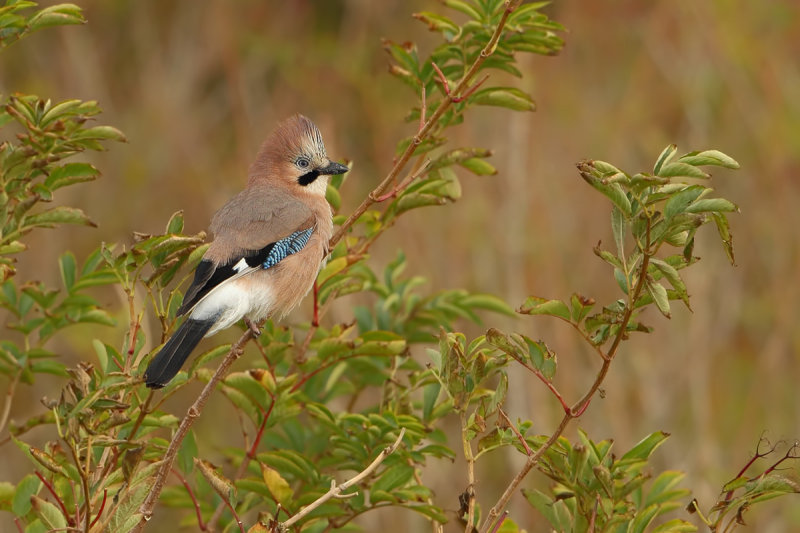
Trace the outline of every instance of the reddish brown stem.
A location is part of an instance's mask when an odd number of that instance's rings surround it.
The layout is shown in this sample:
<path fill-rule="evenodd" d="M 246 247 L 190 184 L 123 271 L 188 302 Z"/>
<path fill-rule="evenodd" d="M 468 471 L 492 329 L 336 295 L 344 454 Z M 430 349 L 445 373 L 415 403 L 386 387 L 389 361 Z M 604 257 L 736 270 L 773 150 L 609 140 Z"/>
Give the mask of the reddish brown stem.
<path fill-rule="evenodd" d="M 319 288 L 317 280 L 315 278 L 313 286 L 313 309 L 312 326 L 316 328 L 319 326 L 319 303 L 318 296 Z"/>
<path fill-rule="evenodd" d="M 790 459 L 796 459 L 800 458 L 800 456 L 794 454 L 800 445 L 800 443 L 795 442 L 784 455 L 781 459 L 777 461 L 765 470 L 762 475 L 768 474 L 772 472 L 782 463 Z"/>
<path fill-rule="evenodd" d="M 35 474 L 42 482 L 54 498 L 56 502 L 60 507 L 63 514 L 67 519 L 70 526 L 73 526 L 76 522 L 70 515 L 66 509 L 65 505 L 62 500 L 55 491 L 51 483 L 39 472 L 35 470 Z"/>
<path fill-rule="evenodd" d="M 133 325 L 129 347 L 127 352 L 129 356 L 133 355 L 135 351 L 136 339 L 138 331 L 141 327 L 140 323 L 137 319 Z"/>
<path fill-rule="evenodd" d="M 762 432 L 762 435 L 759 440 L 756 451 L 754 454 L 740 470 L 734 479 L 737 479 L 743 476 L 748 469 L 759 459 L 767 456 L 775 451 L 778 443 L 769 447 L 768 451 L 760 452 L 762 443 L 769 445 L 769 442 Z M 732 490 L 726 493 L 724 501 L 729 501 L 735 492 Z"/>
<path fill-rule="evenodd" d="M 235 509 L 228 499 L 224 500 L 227 506 L 231 512 L 240 530 L 240 533 L 245 533 L 245 530 L 242 522 L 240 518 L 236 512 Z"/>
<path fill-rule="evenodd" d="M 533 453 L 524 437 L 518 430 L 514 424 L 511 421 L 507 415 L 502 409 L 498 409 L 499 414 L 509 426 L 514 434 L 515 434 L 526 452 L 526 455 L 531 456 Z"/>
<path fill-rule="evenodd" d="M 195 495 L 187 481 L 181 473 L 174 468 L 172 468 L 171 471 L 180 481 L 184 486 L 187 491 L 192 502 L 194 506 L 198 522 L 198 526 L 201 531 L 207 531 L 207 527 L 203 520 L 200 505 Z"/>
<path fill-rule="evenodd" d="M 107 490 L 103 490 L 103 498 L 99 509 L 96 516 L 92 521 L 89 526 L 90 529 L 94 526 L 101 516 L 104 510 L 105 505 L 107 500 Z"/>
<path fill-rule="evenodd" d="M 551 381 L 546 378 L 541 371 L 531 366 L 521 359 L 511 355 L 515 360 L 525 368 L 534 374 L 551 392 L 559 401 L 565 413 L 571 413 L 571 407 L 566 402 L 563 397 L 554 386 Z"/>
<path fill-rule="evenodd" d="M 295 392 L 301 387 L 312 377 L 320 372 L 345 360 L 357 357 L 365 357 L 370 355 L 368 354 L 351 354 L 325 363 L 302 377 L 291 389 L 290 392 Z"/>
<path fill-rule="evenodd" d="M 491 533 L 497 533 L 502 525 L 505 519 L 506 519 L 508 515 L 508 511 L 504 511 L 504 512 L 493 529 Z"/>
<path fill-rule="evenodd" d="M 251 459 L 255 459 L 255 453 L 259 445 L 264 433 L 266 425 L 269 419 L 276 402 L 273 396 L 271 403 L 268 409 L 264 415 L 261 423 L 257 432 L 253 443 L 249 451 L 248 450 L 247 458 Z M 245 467 L 242 470 L 246 469 L 246 462 L 244 462 Z"/>
<path fill-rule="evenodd" d="M 445 93 L 449 100 L 454 103 L 460 103 L 473 94 L 477 89 L 481 85 L 488 79 L 488 75 L 486 75 L 480 80 L 469 88 L 460 96 L 454 96 L 450 88 L 449 83 L 443 73 L 435 62 L 431 63 L 438 76 L 439 80 L 443 87 Z"/>

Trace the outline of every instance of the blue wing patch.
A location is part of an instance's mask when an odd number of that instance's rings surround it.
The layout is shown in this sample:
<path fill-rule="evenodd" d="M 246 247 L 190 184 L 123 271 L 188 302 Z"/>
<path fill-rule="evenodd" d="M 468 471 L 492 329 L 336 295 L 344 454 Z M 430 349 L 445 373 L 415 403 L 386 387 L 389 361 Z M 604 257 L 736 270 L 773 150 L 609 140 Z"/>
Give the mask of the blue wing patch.
<path fill-rule="evenodd" d="M 268 269 L 274 266 L 287 257 L 300 251 L 306 246 L 313 232 L 314 228 L 312 227 L 307 229 L 294 232 L 289 236 L 275 242 L 262 264 L 262 269 Z"/>

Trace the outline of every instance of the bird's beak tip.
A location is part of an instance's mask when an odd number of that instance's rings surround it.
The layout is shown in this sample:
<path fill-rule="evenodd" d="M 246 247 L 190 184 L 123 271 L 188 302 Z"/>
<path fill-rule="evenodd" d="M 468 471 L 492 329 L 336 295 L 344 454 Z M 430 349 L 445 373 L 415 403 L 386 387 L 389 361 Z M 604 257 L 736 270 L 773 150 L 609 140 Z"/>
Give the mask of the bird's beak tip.
<path fill-rule="evenodd" d="M 320 174 L 325 175 L 334 175 L 343 174 L 349 171 L 349 167 L 343 164 L 331 161 L 328 165 L 324 167 L 319 169 Z"/>

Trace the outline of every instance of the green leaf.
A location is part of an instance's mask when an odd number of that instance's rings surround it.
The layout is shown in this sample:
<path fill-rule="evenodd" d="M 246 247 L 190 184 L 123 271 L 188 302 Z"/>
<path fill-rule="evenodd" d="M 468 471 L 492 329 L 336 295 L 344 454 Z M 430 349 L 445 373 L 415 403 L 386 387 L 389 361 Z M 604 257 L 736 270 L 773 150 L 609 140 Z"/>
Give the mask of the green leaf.
<path fill-rule="evenodd" d="M 403 486 L 413 478 L 414 472 L 414 467 L 405 463 L 397 463 L 387 468 L 372 486 L 372 490 L 390 492 L 395 489 Z"/>
<path fill-rule="evenodd" d="M 108 531 L 112 531 L 116 533 L 128 533 L 139 523 L 142 518 L 141 514 L 137 512 L 139 507 L 145 499 L 151 488 L 151 484 L 139 482 L 122 496 L 122 502 L 117 506 L 108 526 Z"/>
<path fill-rule="evenodd" d="M 624 245 L 625 239 L 628 229 L 628 223 L 621 210 L 616 205 L 612 206 L 611 220 L 612 230 L 619 258 L 625 258 Z"/>
<path fill-rule="evenodd" d="M 622 467 L 634 462 L 643 461 L 647 461 L 656 448 L 662 444 L 671 434 L 662 431 L 658 431 L 649 435 L 643 439 L 621 457 L 614 466 L 618 467 Z"/>
<path fill-rule="evenodd" d="M 37 30 L 46 27 L 62 25 L 67 25 L 82 24 L 86 22 L 79 7 L 73 4 L 59 4 L 47 7 L 37 12 L 28 22 L 29 27 L 33 30 Z"/>
<path fill-rule="evenodd" d="M 729 260 L 732 265 L 735 265 L 735 259 L 731 233 L 727 217 L 722 213 L 715 212 L 711 214 L 714 221 L 723 244 L 724 249 Z"/>
<path fill-rule="evenodd" d="M 59 259 L 60 270 L 63 283 L 68 292 L 71 290 L 75 282 L 77 266 L 75 256 L 70 252 L 65 252 Z"/>
<path fill-rule="evenodd" d="M 77 183 L 95 180 L 99 176 L 99 172 L 93 165 L 86 163 L 68 163 L 63 166 L 53 169 L 43 183 L 49 190 L 54 190 Z"/>
<path fill-rule="evenodd" d="M 13 241 L 4 245 L 0 245 L 0 255 L 6 255 L 18 253 L 26 250 L 28 247 L 25 243 L 18 241 Z"/>
<path fill-rule="evenodd" d="M 526 93 L 519 89 L 511 87 L 491 87 L 477 91 L 469 97 L 468 101 L 473 104 L 482 105 L 498 106 L 518 111 L 535 111 L 536 105 L 532 98 Z"/>
<path fill-rule="evenodd" d="M 689 523 L 679 519 L 674 519 L 657 526 L 651 533 L 691 533 L 697 531 L 697 527 Z"/>
<path fill-rule="evenodd" d="M 684 211 L 690 213 L 713 212 L 738 212 L 739 208 L 733 203 L 723 198 L 713 198 L 707 199 L 703 198 L 696 201 L 689 205 Z"/>
<path fill-rule="evenodd" d="M 96 338 L 92 340 L 93 347 L 97 355 L 100 366 L 101 371 L 104 375 L 108 373 L 108 362 L 109 358 L 107 350 L 106 345 Z"/>
<path fill-rule="evenodd" d="M 697 178 L 704 179 L 709 177 L 709 174 L 697 167 L 683 162 L 671 162 L 663 165 L 656 174 L 661 177 L 672 178 Z"/>
<path fill-rule="evenodd" d="M 428 24 L 429 30 L 441 33 L 447 41 L 453 41 L 461 34 L 461 28 L 450 19 L 447 17 L 431 12 L 426 12 L 413 13 L 413 17 L 427 24 Z"/>
<path fill-rule="evenodd" d="M 595 160 L 595 161 L 582 162 L 577 165 L 582 178 L 594 188 L 609 199 L 615 206 L 621 210 L 626 219 L 632 217 L 632 207 L 631 202 L 623 188 L 614 180 L 627 180 L 627 176 L 623 173 L 611 165 L 602 161 Z"/>
<path fill-rule="evenodd" d="M 86 225 L 96 227 L 96 226 L 81 209 L 63 206 L 59 206 L 37 214 L 25 216 L 21 226 L 33 226 L 52 227 L 56 224 L 73 224 Z"/>
<path fill-rule="evenodd" d="M 514 310 L 502 299 L 490 294 L 475 293 L 477 294 L 471 294 L 461 300 L 460 304 L 466 307 L 478 309 L 484 309 L 508 316 L 515 316 Z"/>
<path fill-rule="evenodd" d="M 38 493 L 42 486 L 42 483 L 37 476 L 31 474 L 26 476 L 17 484 L 12 503 L 12 512 L 17 516 L 23 517 L 29 513 L 32 507 L 31 500 L 31 496 Z"/>
<path fill-rule="evenodd" d="M 59 361 L 49 360 L 37 360 L 31 362 L 29 367 L 32 373 L 45 373 L 65 377 L 69 377 L 69 373 L 67 372 L 67 368 L 65 364 Z"/>
<path fill-rule="evenodd" d="M 685 212 L 686 208 L 700 196 L 706 188 L 698 185 L 692 185 L 686 187 L 679 192 L 670 197 L 667 201 L 664 208 L 664 219 L 669 222 L 676 214 Z"/>
<path fill-rule="evenodd" d="M 330 182 L 326 189 L 326 199 L 331 206 L 334 212 L 338 212 L 341 206 L 341 195 L 338 189 L 334 187 Z"/>
<path fill-rule="evenodd" d="M 183 211 L 181 210 L 176 212 L 171 216 L 166 228 L 166 234 L 181 234 L 183 230 L 184 226 L 184 220 Z"/>
<path fill-rule="evenodd" d="M 569 322 L 571 319 L 571 314 L 567 305 L 562 300 L 548 300 L 544 298 L 533 296 L 529 296 L 517 312 L 521 314 L 536 315 L 548 315 L 557 317 Z"/>
<path fill-rule="evenodd" d="M 644 502 L 644 506 L 662 504 L 681 499 L 689 495 L 689 491 L 685 489 L 674 489 L 682 481 L 685 476 L 684 472 L 676 471 L 665 471 L 661 473 L 650 483 L 648 492 Z"/>
<path fill-rule="evenodd" d="M 432 412 L 440 393 L 441 385 L 438 381 L 431 383 L 423 388 L 423 421 L 429 422 L 431 419 Z M 438 356 L 438 352 L 431 350 Z"/>
<path fill-rule="evenodd" d="M 185 475 L 189 475 L 193 471 L 194 465 L 194 458 L 199 456 L 198 446 L 193 431 L 190 430 L 183 441 L 179 450 L 177 457 L 177 462 L 178 466 Z"/>
<path fill-rule="evenodd" d="M 572 531 L 571 525 L 572 519 L 569 512 L 564 504 L 564 500 L 555 500 L 551 497 L 536 489 L 532 490 L 522 489 L 523 495 L 532 506 L 539 511 L 556 531 Z"/>
<path fill-rule="evenodd" d="M 50 529 L 58 529 L 67 528 L 68 524 L 66 519 L 59 508 L 55 505 L 34 495 L 31 499 L 32 508 L 46 526 Z"/>
<path fill-rule="evenodd" d="M 687 307 L 691 310 L 688 294 L 685 284 L 681 278 L 679 272 L 673 266 L 662 260 L 657 258 L 650 258 L 650 264 L 662 274 L 664 278 L 668 280 L 677 294 Z"/>
<path fill-rule="evenodd" d="M 572 320 L 576 323 L 580 323 L 588 314 L 596 303 L 594 299 L 583 296 L 577 293 L 573 293 L 570 300 L 571 312 Z"/>
<path fill-rule="evenodd" d="M 708 165 L 718 166 L 731 169 L 739 169 L 740 167 L 739 163 L 729 156 L 717 150 L 706 150 L 708 151 L 691 152 L 681 157 L 679 161 L 695 166 Z"/>
<path fill-rule="evenodd" d="M 460 0 L 441 0 L 444 5 L 450 8 L 461 12 L 465 14 L 473 20 L 479 21 L 482 20 L 481 14 L 471 5 L 467 2 Z"/>
<path fill-rule="evenodd" d="M 646 283 L 646 289 L 648 294 L 652 297 L 654 302 L 661 313 L 667 318 L 671 318 L 669 300 L 666 288 L 658 282 L 652 282 L 648 280 Z"/>
<path fill-rule="evenodd" d="M 673 157 L 677 150 L 677 146 L 675 144 L 671 144 L 664 149 L 658 158 L 654 166 L 653 173 L 658 176 L 663 165 L 669 162 Z"/>
<path fill-rule="evenodd" d="M 477 175 L 494 175 L 498 172 L 496 168 L 484 159 L 478 158 L 470 158 L 459 162 L 460 165 Z"/>
<path fill-rule="evenodd" d="M 74 140 L 113 140 L 121 142 L 127 142 L 127 139 L 121 131 L 111 126 L 96 126 L 78 132 L 72 136 Z"/>

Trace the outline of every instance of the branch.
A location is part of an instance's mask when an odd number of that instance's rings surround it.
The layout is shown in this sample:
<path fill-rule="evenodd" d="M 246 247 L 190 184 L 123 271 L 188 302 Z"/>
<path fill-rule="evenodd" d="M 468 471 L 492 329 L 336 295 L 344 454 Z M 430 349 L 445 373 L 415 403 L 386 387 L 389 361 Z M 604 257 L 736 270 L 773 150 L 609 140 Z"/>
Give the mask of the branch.
<path fill-rule="evenodd" d="M 557 428 L 540 448 L 533 454 L 529 456 L 526 462 L 502 494 L 495 506 L 491 508 L 479 530 L 480 533 L 489 533 L 493 525 L 500 515 L 523 480 L 544 454 L 558 439 L 564 431 L 571 420 L 581 415 L 584 411 L 604 380 L 615 355 L 626 332 L 627 326 L 630 321 L 635 310 L 634 306 L 644 287 L 651 254 L 651 219 L 647 218 L 646 241 L 642 251 L 643 255 L 639 278 L 635 289 L 629 296 L 628 303 L 617 333 L 604 361 L 592 385 L 585 395 L 565 413 Z"/>
<path fill-rule="evenodd" d="M 405 428 L 401 428 L 399 435 L 393 444 L 383 449 L 382 451 L 369 466 L 357 475 L 338 486 L 332 479 L 330 490 L 319 498 L 305 507 L 285 522 L 277 524 L 275 531 L 279 533 L 284 533 L 292 526 L 304 518 L 314 510 L 324 503 L 333 498 L 347 498 L 356 494 L 342 495 L 343 491 L 367 478 L 382 462 L 398 448 L 405 434 Z"/>
<path fill-rule="evenodd" d="M 461 423 L 462 441 L 468 473 L 468 485 L 465 491 L 462 495 L 466 500 L 466 520 L 465 533 L 470 533 L 474 530 L 475 514 L 475 483 L 474 466 L 475 460 L 472 452 L 470 440 L 467 437 L 467 418 L 466 409 L 461 412 Z M 462 510 L 464 505 L 462 501 Z"/>
<path fill-rule="evenodd" d="M 453 95 L 462 95 L 486 59 L 493 54 L 510 14 L 520 5 L 521 0 L 506 0 L 503 14 L 490 40 L 455 87 L 448 96 L 421 127 L 404 152 L 381 182 L 365 199 L 338 229 L 329 242 L 330 251 L 341 240 L 346 232 L 367 210 L 371 206 L 381 198 L 388 188 L 394 182 L 413 155 L 416 149 L 428 136 L 439 120 L 455 101 Z"/>
<path fill-rule="evenodd" d="M 203 389 L 198 397 L 188 410 L 171 441 L 163 459 L 151 489 L 138 511 L 141 515 L 141 520 L 133 531 L 141 532 L 147 522 L 152 516 L 153 508 L 160 495 L 167 477 L 170 472 L 182 442 L 196 418 L 200 416 L 205 404 L 219 381 L 223 378 L 234 361 L 242 354 L 244 346 L 252 339 L 254 334 L 252 330 L 248 328 L 231 348 L 212 377 Z"/>

